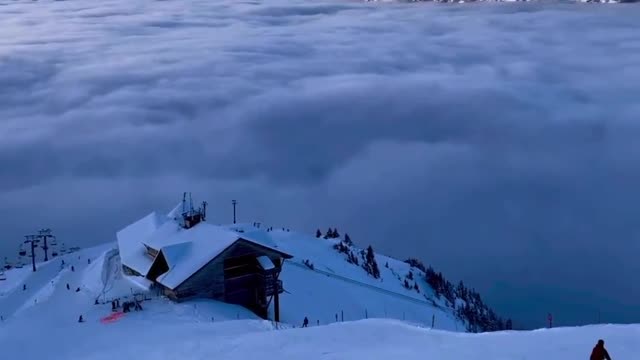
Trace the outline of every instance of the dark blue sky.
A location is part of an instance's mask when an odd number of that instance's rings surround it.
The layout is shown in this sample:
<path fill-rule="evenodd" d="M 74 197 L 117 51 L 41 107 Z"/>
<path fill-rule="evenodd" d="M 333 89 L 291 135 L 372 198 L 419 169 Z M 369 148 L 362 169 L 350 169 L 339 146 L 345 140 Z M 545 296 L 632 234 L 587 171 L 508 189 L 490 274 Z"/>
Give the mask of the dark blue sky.
<path fill-rule="evenodd" d="M 502 314 L 530 327 L 544 326 L 547 312 L 553 312 L 558 326 L 598 321 L 640 322 L 635 304 L 640 288 L 632 286 L 638 273 L 640 181 L 640 106 L 636 98 L 640 92 L 640 8 L 631 6 L 590 6 L 539 4 L 493 4 L 454 6 L 427 4 L 364 4 L 353 2 L 160 2 L 138 3 L 104 1 L 90 6 L 83 2 L 10 3 L 2 8 L 0 50 L 0 252 L 13 254 L 22 235 L 41 227 L 51 227 L 68 242 L 84 246 L 112 240 L 116 230 L 153 209 L 169 210 L 186 190 L 210 202 L 212 222 L 231 221 L 230 199 L 239 199 L 239 218 L 307 231 L 334 226 L 350 233 L 357 243 L 399 258 L 418 257 L 445 273 L 453 282 L 461 279 L 475 288 Z"/>

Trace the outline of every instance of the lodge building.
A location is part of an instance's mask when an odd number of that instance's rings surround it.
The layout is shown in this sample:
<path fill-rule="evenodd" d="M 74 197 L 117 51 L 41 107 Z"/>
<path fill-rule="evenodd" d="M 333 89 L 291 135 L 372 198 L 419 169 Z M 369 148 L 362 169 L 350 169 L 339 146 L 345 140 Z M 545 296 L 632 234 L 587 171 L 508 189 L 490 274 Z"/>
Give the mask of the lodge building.
<path fill-rule="evenodd" d="M 169 298 L 177 302 L 195 298 L 209 298 L 244 306 L 263 318 L 267 319 L 270 302 L 274 303 L 274 320 L 279 321 L 279 294 L 283 292 L 282 282 L 278 278 L 285 260 L 293 257 L 280 250 L 267 233 L 261 230 L 255 229 L 248 231 L 231 227 L 217 226 L 206 222 L 206 202 L 200 208 L 194 209 L 191 202 L 187 203 L 185 196 L 180 204 L 165 217 L 154 212 L 119 231 L 117 237 L 123 273 L 130 276 L 141 276 L 152 282 L 157 287 Z"/>

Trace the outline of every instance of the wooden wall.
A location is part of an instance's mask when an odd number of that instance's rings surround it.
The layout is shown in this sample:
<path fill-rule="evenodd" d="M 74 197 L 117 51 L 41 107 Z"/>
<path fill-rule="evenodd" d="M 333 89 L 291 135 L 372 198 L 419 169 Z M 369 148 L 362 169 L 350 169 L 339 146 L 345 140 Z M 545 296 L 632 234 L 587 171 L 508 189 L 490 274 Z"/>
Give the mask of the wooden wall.
<path fill-rule="evenodd" d="M 225 295 L 224 260 L 231 257 L 250 256 L 268 255 L 279 269 L 281 265 L 281 255 L 277 253 L 240 239 L 230 246 L 184 282 L 174 289 L 175 296 L 178 298 L 199 297 L 207 297 L 220 300 L 224 300 Z"/>
<path fill-rule="evenodd" d="M 211 261 L 195 273 L 184 282 L 174 289 L 177 296 L 181 298 L 198 296 L 199 297 L 207 297 L 217 299 L 224 299 L 224 258 L 219 256 Z"/>

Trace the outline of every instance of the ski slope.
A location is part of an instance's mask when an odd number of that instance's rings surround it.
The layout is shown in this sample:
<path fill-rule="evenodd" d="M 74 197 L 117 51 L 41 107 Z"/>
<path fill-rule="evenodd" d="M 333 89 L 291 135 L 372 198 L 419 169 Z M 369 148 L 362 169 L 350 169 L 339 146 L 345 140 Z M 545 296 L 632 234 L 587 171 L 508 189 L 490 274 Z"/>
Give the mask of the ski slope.
<path fill-rule="evenodd" d="M 285 263 L 281 276 L 286 292 L 281 295 L 281 322 L 299 326 L 306 316 L 315 325 L 371 318 L 392 318 L 429 326 L 433 323 L 437 329 L 464 331 L 464 324 L 453 317 L 451 309 L 447 309 L 440 301 L 435 299 L 428 285 L 416 275 L 421 291 L 409 290 L 402 287 L 402 281 L 410 269 L 409 265 L 397 260 L 377 255 L 381 273 L 381 279 L 374 279 L 360 267 L 347 262 L 344 256 L 332 248 L 339 239 L 324 239 L 287 231 L 265 231 L 250 225 L 233 225 L 234 229 L 242 231 L 243 236 L 260 238 L 295 256 Z M 32 312 L 38 313 L 40 308 L 63 307 L 63 302 L 71 302 L 77 310 L 73 313 L 57 311 L 58 316 L 64 316 L 75 320 L 81 314 L 89 314 L 96 299 L 103 302 L 137 293 L 156 298 L 156 294 L 149 290 L 149 282 L 138 277 L 127 277 L 122 274 L 116 243 L 83 250 L 39 265 L 36 274 L 25 268 L 7 271 L 7 281 L 0 283 L 0 314 L 7 320 L 32 308 Z M 307 259 L 315 265 L 313 270 L 302 263 Z M 27 289 L 23 291 L 22 284 L 27 284 Z M 66 290 L 66 284 L 70 284 L 70 290 Z M 70 271 L 71 266 L 75 267 L 75 272 Z"/>
<path fill-rule="evenodd" d="M 107 244 L 66 255 L 39 265 L 36 274 L 28 268 L 7 271 L 7 280 L 0 283 L 0 344 L 3 353 L 7 358 L 32 359 L 181 359 L 336 359 L 468 359 L 586 359 L 597 339 L 603 338 L 614 359 L 630 359 L 640 351 L 640 325 L 605 325 L 532 331 L 474 334 L 462 333 L 462 326 L 439 300 L 428 301 L 433 295 L 423 283 L 421 293 L 403 288 L 401 280 L 410 269 L 407 264 L 384 256 L 376 255 L 381 271 L 381 279 L 374 279 L 361 268 L 348 263 L 331 246 L 338 240 L 326 240 L 286 231 L 265 231 L 246 228 L 247 236 L 269 236 L 276 246 L 296 256 L 285 264 L 282 275 L 286 290 L 281 301 L 283 324 L 260 319 L 242 307 L 204 299 L 177 304 L 156 295 L 144 281 L 122 276 L 116 244 Z M 143 310 L 119 315 L 115 320 L 105 321 L 112 314 L 110 300 L 118 297 L 123 301 L 134 297 L 134 293 L 144 296 Z M 310 318 L 310 328 L 299 328 L 304 315 Z M 303 264 L 304 259 L 313 262 L 314 270 Z M 429 327 L 435 314 L 435 330 Z M 80 315 L 86 320 L 82 323 L 77 322 Z"/>
<path fill-rule="evenodd" d="M 521 332 L 508 332 L 477 334 L 464 334 L 419 328 L 394 320 L 374 319 L 332 324 L 326 326 L 277 330 L 268 322 L 257 320 L 246 320 L 203 322 L 174 322 L 178 318 L 187 318 L 174 313 L 173 317 L 147 318 L 138 313 L 131 318 L 106 326 L 92 322 L 82 324 L 66 323 L 39 327 L 38 335 L 34 337 L 33 329 L 25 324 L 0 325 L 0 342 L 3 346 L 3 354 L 9 358 L 66 360 L 157 359 L 223 359 L 227 360 L 264 359 L 324 359 L 414 359 L 467 360 L 505 359 L 531 360 L 544 358 L 550 360 L 586 359 L 597 338 L 604 338 L 613 359 L 632 359 L 640 350 L 640 325 L 619 326 L 609 325 Z M 225 304 L 220 304 L 219 311 L 224 311 Z"/>

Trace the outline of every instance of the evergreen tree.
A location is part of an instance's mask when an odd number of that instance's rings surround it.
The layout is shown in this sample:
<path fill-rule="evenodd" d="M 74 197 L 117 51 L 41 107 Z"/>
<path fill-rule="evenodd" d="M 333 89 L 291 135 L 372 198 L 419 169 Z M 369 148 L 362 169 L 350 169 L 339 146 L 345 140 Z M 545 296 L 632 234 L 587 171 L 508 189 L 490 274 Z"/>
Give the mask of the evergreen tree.
<path fill-rule="evenodd" d="M 337 230 L 337 228 L 335 228 L 333 229 L 332 238 L 339 238 L 340 236 Z"/>
<path fill-rule="evenodd" d="M 410 258 L 404 261 L 404 262 L 410 265 L 410 266 L 415 267 L 422 271 L 426 273 L 427 271 L 426 267 L 424 265 L 420 260 L 412 258 Z"/>
<path fill-rule="evenodd" d="M 505 327 L 506 327 L 506 330 L 512 330 L 513 328 L 512 324 L 512 320 L 510 318 L 508 319 L 507 319 Z"/>
<path fill-rule="evenodd" d="M 320 230 L 318 229 L 317 228 L 316 237 L 317 238 L 323 237 L 322 236 L 322 234 Z"/>
<path fill-rule="evenodd" d="M 327 239 L 331 238 L 333 234 L 333 231 L 330 227 L 324 237 L 326 239 Z"/>
<path fill-rule="evenodd" d="M 376 279 L 380 277 L 380 273 L 378 265 L 375 259 L 375 255 L 372 247 L 370 245 L 366 250 L 362 250 L 360 253 L 364 261 L 362 266 L 368 274 L 372 276 Z"/>
<path fill-rule="evenodd" d="M 344 242 L 349 246 L 353 246 L 353 243 L 350 238 L 348 234 L 346 233 L 345 232 Z"/>

